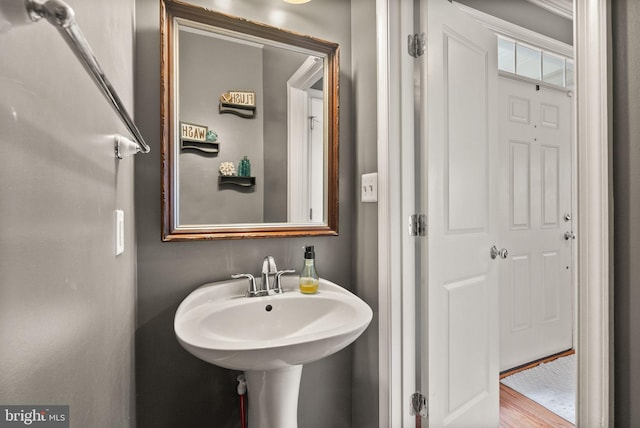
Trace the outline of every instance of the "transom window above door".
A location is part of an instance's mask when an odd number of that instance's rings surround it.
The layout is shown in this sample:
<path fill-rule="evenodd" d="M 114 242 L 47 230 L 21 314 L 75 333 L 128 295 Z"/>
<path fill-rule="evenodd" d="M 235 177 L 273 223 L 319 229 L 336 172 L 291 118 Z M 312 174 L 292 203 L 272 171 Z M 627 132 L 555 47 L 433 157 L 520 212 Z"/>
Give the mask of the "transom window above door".
<path fill-rule="evenodd" d="M 498 70 L 514 74 L 553 85 L 563 87 L 570 89 L 574 88 L 574 62 L 572 59 L 500 36 L 498 38 Z"/>

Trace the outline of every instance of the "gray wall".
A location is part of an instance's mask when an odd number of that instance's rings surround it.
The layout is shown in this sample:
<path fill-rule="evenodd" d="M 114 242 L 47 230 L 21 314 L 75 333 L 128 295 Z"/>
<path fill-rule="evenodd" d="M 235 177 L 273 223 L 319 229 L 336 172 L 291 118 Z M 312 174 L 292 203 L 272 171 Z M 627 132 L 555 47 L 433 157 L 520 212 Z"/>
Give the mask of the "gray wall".
<path fill-rule="evenodd" d="M 640 190 L 640 123 L 638 119 L 640 112 L 640 54 L 637 48 L 637 42 L 640 38 L 640 2 L 628 0 L 611 1 L 612 10 L 613 50 L 611 55 L 613 66 L 613 120 L 611 124 L 613 136 L 614 255 L 614 318 L 615 425 L 622 428 L 640 426 L 640 409 L 638 402 L 640 395 L 640 315 L 638 309 L 640 305 Z"/>
<path fill-rule="evenodd" d="M 573 44 L 573 34 L 572 21 L 552 13 L 525 0 L 455 0 L 460 3 L 515 24 L 571 45 Z"/>
<path fill-rule="evenodd" d="M 377 171 L 377 107 L 376 98 L 377 94 L 376 47 L 376 17 L 375 2 L 368 0 L 352 0 L 351 23 L 353 84 L 351 94 L 354 103 L 355 177 L 356 197 L 358 201 L 355 205 L 355 227 L 352 240 L 355 251 L 354 268 L 355 281 L 357 292 L 373 309 L 374 315 L 370 328 L 355 342 L 353 405 L 353 428 L 369 428 L 378 426 L 378 353 L 378 244 L 378 228 L 377 204 L 359 202 L 360 174 Z"/>
<path fill-rule="evenodd" d="M 286 222 L 288 217 L 287 202 L 287 153 L 288 149 L 287 126 L 288 119 L 287 104 L 287 81 L 306 59 L 307 55 L 273 47 L 265 46 L 264 51 L 264 93 L 267 107 L 264 112 L 264 131 L 265 145 L 264 164 L 265 170 L 264 177 L 265 187 L 267 195 L 264 199 L 264 222 Z"/>
<path fill-rule="evenodd" d="M 135 423 L 133 391 L 135 269 L 133 159 L 118 161 L 114 158 L 112 133 L 128 134 L 98 89 L 53 26 L 44 21 L 0 32 L 0 177 L 0 379 L 0 404 L 70 404 L 72 427 L 126 427 Z M 106 73 L 129 109 L 133 112 L 133 28 L 134 4 L 132 0 L 69 0 L 79 23 Z M 114 209 L 123 209 L 125 213 L 125 253 L 116 257 L 114 251 Z M 20 2 L 3 2 L 2 8 Z"/>
<path fill-rule="evenodd" d="M 219 152 L 216 156 L 196 150 L 188 149 L 179 151 L 179 166 L 180 224 L 254 223 L 263 221 L 264 190 L 263 167 L 264 150 L 263 137 L 263 91 L 262 48 L 180 30 L 179 95 L 179 120 L 204 126 L 218 134 Z M 256 99 L 256 117 L 250 119 L 231 114 L 219 114 L 219 96 L 231 90 L 255 91 Z M 256 177 L 256 185 L 248 188 L 218 183 L 219 167 L 222 162 L 232 162 L 238 168 L 239 160 L 246 155 L 251 163 L 251 175 Z"/>
<path fill-rule="evenodd" d="M 136 52 L 135 107 L 136 119 L 154 151 L 149 156 L 136 156 L 136 193 L 138 252 L 138 314 L 136 338 L 137 415 L 139 428 L 200 427 L 205 420 L 220 428 L 239 426 L 235 372 L 204 363 L 183 350 L 176 341 L 173 330 L 173 316 L 178 305 L 184 297 L 201 284 L 226 278 L 234 272 L 258 273 L 264 255 L 273 254 L 279 267 L 301 269 L 303 244 L 315 244 L 319 274 L 350 289 L 355 289 L 352 266 L 353 242 L 354 182 L 353 178 L 354 150 L 352 130 L 350 3 L 342 0 L 313 1 L 301 6 L 290 5 L 279 0 L 251 0 L 227 2 L 200 0 L 200 4 L 231 14 L 272 24 L 339 43 L 341 48 L 340 115 L 340 236 L 333 237 L 162 243 L 160 237 L 160 115 L 159 2 L 155 0 L 136 0 Z M 301 428 L 351 427 L 352 375 L 352 347 L 325 359 L 305 366 L 302 377 L 299 420 Z"/>

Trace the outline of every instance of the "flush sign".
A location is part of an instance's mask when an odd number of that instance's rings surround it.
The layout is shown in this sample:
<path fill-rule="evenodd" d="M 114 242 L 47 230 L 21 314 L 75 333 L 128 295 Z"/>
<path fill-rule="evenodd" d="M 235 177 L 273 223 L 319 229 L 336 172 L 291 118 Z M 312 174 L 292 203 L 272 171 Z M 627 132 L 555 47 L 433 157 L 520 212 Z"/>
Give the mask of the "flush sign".
<path fill-rule="evenodd" d="M 255 108 L 255 93 L 251 91 L 230 91 L 221 96 L 221 100 L 225 104 L 230 106 L 251 108 Z"/>
<path fill-rule="evenodd" d="M 226 113 L 230 113 L 245 118 L 254 118 L 256 114 L 256 96 L 254 91 L 229 91 L 220 95 L 219 104 L 219 111 L 221 114 Z"/>

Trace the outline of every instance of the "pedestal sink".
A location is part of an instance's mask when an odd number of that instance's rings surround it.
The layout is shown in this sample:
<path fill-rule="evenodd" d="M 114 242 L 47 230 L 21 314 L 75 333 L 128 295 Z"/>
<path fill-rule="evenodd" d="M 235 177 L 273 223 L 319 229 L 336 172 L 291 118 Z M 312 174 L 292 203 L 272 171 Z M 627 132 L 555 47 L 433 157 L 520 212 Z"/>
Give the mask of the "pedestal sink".
<path fill-rule="evenodd" d="M 284 294 L 246 298 L 247 280 L 234 280 L 205 284 L 186 297 L 176 312 L 174 326 L 179 343 L 188 351 L 200 359 L 221 367 L 246 371 L 249 397 L 249 428 L 297 428 L 298 393 L 303 364 L 321 359 L 342 349 L 354 341 L 366 329 L 372 318 L 372 310 L 366 303 L 345 289 L 325 279 L 320 279 L 319 292 L 310 296 L 297 291 L 297 278 L 285 277 L 282 281 Z"/>

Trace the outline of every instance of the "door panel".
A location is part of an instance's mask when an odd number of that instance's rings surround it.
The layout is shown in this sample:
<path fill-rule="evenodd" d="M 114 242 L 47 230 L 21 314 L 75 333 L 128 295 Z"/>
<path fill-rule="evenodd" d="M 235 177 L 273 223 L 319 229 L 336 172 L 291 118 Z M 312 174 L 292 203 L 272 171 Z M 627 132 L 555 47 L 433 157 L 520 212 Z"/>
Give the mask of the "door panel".
<path fill-rule="evenodd" d="M 525 141 L 510 141 L 510 191 L 511 229 L 516 230 L 525 230 L 530 228 L 530 173 L 531 153 L 530 144 Z"/>
<path fill-rule="evenodd" d="M 446 360 L 449 366 L 447 371 L 450 379 L 447 411 L 449 419 L 455 419 L 459 413 L 483 398 L 488 394 L 490 381 L 487 377 L 490 338 L 484 306 L 476 304 L 487 300 L 487 276 L 479 276 L 444 285 L 447 311 L 446 326 L 447 336 L 446 341 L 448 345 Z"/>
<path fill-rule="evenodd" d="M 518 98 L 520 97 L 511 96 L 509 99 L 509 120 L 517 123 L 530 124 L 530 104 L 528 99 Z"/>
<path fill-rule="evenodd" d="M 556 146 L 541 146 L 541 154 L 542 172 L 541 176 L 542 182 L 542 209 L 543 215 L 542 228 L 557 228 L 559 224 L 559 176 L 559 148 Z"/>
<path fill-rule="evenodd" d="M 543 282 L 542 286 L 543 292 L 543 322 L 551 322 L 560 320 L 560 289 L 559 284 L 562 277 L 562 273 L 560 267 L 559 252 L 553 252 L 547 252 L 542 254 L 543 260 Z"/>
<path fill-rule="evenodd" d="M 445 151 L 446 187 L 449 232 L 482 231 L 487 229 L 487 204 L 488 188 L 487 169 L 488 143 L 486 139 L 487 131 L 487 77 L 486 52 L 475 46 L 461 35 L 453 33 L 451 29 L 445 27 L 443 32 L 444 52 L 444 67 L 443 74 L 445 81 L 444 103 L 446 110 L 444 134 Z"/>
<path fill-rule="evenodd" d="M 429 222 L 429 229 L 423 265 L 427 287 L 423 297 L 427 349 L 423 353 L 423 368 L 423 390 L 428 391 L 429 409 L 429 427 L 489 427 L 498 425 L 498 260 L 490 259 L 490 247 L 497 244 L 498 223 L 497 176 L 497 60 L 495 36 L 446 0 L 427 0 L 423 18 L 428 30 L 428 47 L 421 66 L 426 72 L 423 96 L 423 133 L 426 137 L 422 159 L 428 170 L 421 187 L 427 191 L 422 200 L 426 202 Z"/>
<path fill-rule="evenodd" d="M 571 280 L 571 241 L 564 240 L 564 233 L 571 230 L 573 222 L 564 220 L 564 215 L 571 212 L 571 102 L 566 93 L 502 77 L 499 79 L 500 107 L 500 137 L 501 181 L 509 184 L 501 189 L 501 241 L 510 252 L 510 257 L 501 264 L 500 309 L 500 370 L 506 370 L 573 347 L 573 314 Z"/>
<path fill-rule="evenodd" d="M 511 301 L 509 307 L 511 310 L 511 331 L 517 331 L 527 329 L 531 327 L 531 313 L 529 303 L 531 299 L 531 261 L 528 254 L 522 255 L 511 255 L 511 262 L 512 267 L 511 272 Z"/>

